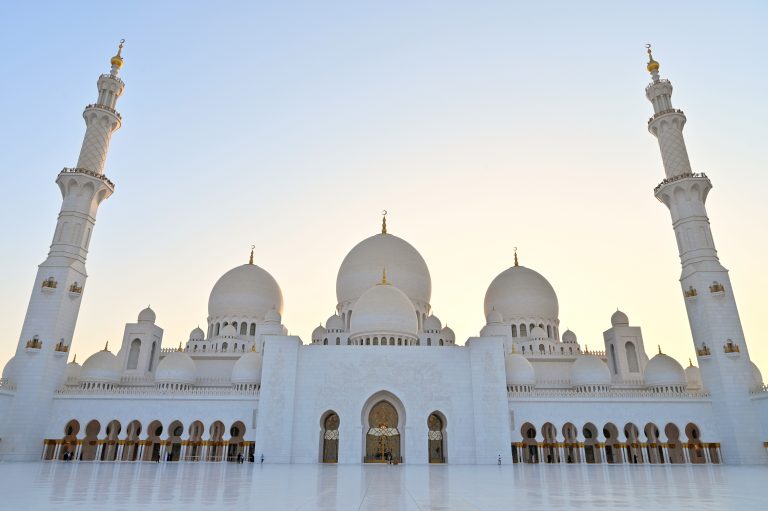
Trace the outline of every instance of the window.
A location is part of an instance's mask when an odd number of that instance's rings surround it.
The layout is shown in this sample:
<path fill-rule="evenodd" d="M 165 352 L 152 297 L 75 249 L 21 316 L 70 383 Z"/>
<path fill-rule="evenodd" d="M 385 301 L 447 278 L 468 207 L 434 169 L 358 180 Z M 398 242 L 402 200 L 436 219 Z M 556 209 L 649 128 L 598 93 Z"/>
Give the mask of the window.
<path fill-rule="evenodd" d="M 242 335 L 246 335 L 247 333 L 247 329 L 248 325 L 246 322 L 242 322 L 240 326 L 240 334 Z"/>
<path fill-rule="evenodd" d="M 250 331 L 249 335 L 254 336 L 255 336 L 256 323 L 251 323 L 250 327 Z"/>
<path fill-rule="evenodd" d="M 152 345 L 150 355 L 150 359 L 148 365 L 148 371 L 152 371 L 154 366 L 154 362 L 156 349 L 156 342 L 153 342 Z"/>
<path fill-rule="evenodd" d="M 625 348 L 628 365 L 629 371 L 635 373 L 639 372 L 639 367 L 636 348 L 633 342 L 628 342 L 625 344 Z"/>
<path fill-rule="evenodd" d="M 132 341 L 130 348 L 127 366 L 127 369 L 132 370 L 137 369 L 141 343 L 140 339 L 137 338 Z"/>

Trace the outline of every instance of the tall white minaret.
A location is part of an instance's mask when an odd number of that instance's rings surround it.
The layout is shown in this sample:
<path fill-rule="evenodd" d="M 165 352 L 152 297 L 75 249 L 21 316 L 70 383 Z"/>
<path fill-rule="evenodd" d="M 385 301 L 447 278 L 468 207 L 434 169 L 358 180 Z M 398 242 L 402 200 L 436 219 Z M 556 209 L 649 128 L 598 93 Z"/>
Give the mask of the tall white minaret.
<path fill-rule="evenodd" d="M 742 464 L 768 463 L 768 456 L 763 446 L 762 429 L 750 397 L 752 368 L 728 272 L 719 262 L 705 206 L 706 200 L 712 185 L 705 173 L 693 173 L 682 133 L 686 120 L 684 113 L 672 106 L 671 99 L 673 88 L 669 81 L 659 77 L 659 63 L 654 60 L 648 44 L 649 61 L 647 67 L 653 80 L 646 88 L 646 96 L 653 106 L 655 114 L 648 120 L 648 129 L 658 140 L 667 177 L 654 189 L 655 197 L 670 209 L 682 267 L 680 282 L 704 385 L 711 395 L 713 411 L 718 431 L 714 432 L 721 443 L 723 457 L 727 463 Z"/>
<path fill-rule="evenodd" d="M 9 412 L 0 421 L 0 459 L 11 460 L 39 459 L 42 449 L 42 440 L 53 395 L 63 381 L 66 363 L 87 278 L 85 263 L 99 205 L 113 193 L 114 185 L 103 173 L 106 158 L 112 133 L 121 126 L 121 115 L 115 110 L 116 102 L 124 90 L 124 82 L 117 76 L 123 64 L 121 40 L 117 54 L 111 60 L 111 71 L 100 76 L 97 82 L 98 98 L 96 102 L 86 106 L 83 115 L 87 128 L 76 168 L 63 168 L 56 178 L 63 199 L 48 257 L 39 267 L 18 343 L 14 363 L 16 392 Z"/>

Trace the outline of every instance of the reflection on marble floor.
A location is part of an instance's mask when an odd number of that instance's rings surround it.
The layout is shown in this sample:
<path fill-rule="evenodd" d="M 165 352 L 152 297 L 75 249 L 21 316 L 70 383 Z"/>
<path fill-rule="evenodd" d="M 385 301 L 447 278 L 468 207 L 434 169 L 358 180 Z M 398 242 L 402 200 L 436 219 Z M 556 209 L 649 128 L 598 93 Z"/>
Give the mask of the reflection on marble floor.
<path fill-rule="evenodd" d="M 474 510 L 545 509 L 549 510 L 582 509 L 765 509 L 768 498 L 768 468 L 740 466 L 559 465 L 469 466 L 439 465 L 426 466 L 352 465 L 276 465 L 204 463 L 173 464 L 135 463 L 60 463 L 0 463 L 0 508 L 7 509 L 161 509 L 186 510 L 211 509 L 308 510 Z"/>

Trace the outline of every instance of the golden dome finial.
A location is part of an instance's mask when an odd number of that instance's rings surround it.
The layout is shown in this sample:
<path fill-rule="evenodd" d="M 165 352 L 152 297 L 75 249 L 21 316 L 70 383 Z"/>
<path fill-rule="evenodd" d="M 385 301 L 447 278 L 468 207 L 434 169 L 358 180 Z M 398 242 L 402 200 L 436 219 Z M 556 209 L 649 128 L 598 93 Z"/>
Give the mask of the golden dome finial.
<path fill-rule="evenodd" d="M 383 210 L 382 213 L 382 228 L 381 233 L 383 234 L 387 234 L 387 229 L 386 220 L 387 210 Z"/>
<path fill-rule="evenodd" d="M 255 246 L 256 245 L 252 245 L 251 248 L 249 260 L 248 264 L 253 265 L 253 258 Z"/>
<path fill-rule="evenodd" d="M 73 361 L 71 362 L 76 363 L 76 356 L 78 355 L 74 354 Z"/>
<path fill-rule="evenodd" d="M 651 44 L 645 44 L 649 58 L 647 65 L 647 70 L 652 73 L 658 71 L 659 67 L 659 63 L 653 59 L 651 47 Z"/>
<path fill-rule="evenodd" d="M 384 285 L 388 285 L 386 269 L 386 267 L 382 268 L 382 278 L 380 284 Z"/>
<path fill-rule="evenodd" d="M 108 347 L 109 341 L 106 341 L 105 347 L 103 351 L 109 351 Z"/>
<path fill-rule="evenodd" d="M 656 346 L 658 346 L 658 354 L 660 355 L 662 354 L 662 350 L 661 349 L 660 344 Z"/>
<path fill-rule="evenodd" d="M 519 266 L 517 251 L 517 247 L 514 247 L 514 266 L 517 267 Z"/>
<path fill-rule="evenodd" d="M 117 69 L 121 69 L 123 64 L 123 59 L 121 55 L 122 50 L 126 39 L 121 39 L 119 45 L 117 54 L 111 58 L 111 65 L 116 67 Z"/>
<path fill-rule="evenodd" d="M 183 351 L 182 347 L 182 343 L 180 340 L 179 345 L 177 349 L 177 352 L 181 352 Z"/>
<path fill-rule="evenodd" d="M 689 358 L 689 367 L 693 367 L 692 361 L 690 357 Z"/>

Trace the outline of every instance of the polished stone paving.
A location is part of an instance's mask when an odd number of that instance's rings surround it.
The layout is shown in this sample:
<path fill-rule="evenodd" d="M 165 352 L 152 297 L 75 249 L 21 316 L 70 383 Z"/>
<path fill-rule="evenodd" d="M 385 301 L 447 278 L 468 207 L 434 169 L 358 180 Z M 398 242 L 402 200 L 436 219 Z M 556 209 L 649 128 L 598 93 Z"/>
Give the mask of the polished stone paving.
<path fill-rule="evenodd" d="M 211 463 L 88 463 L 38 462 L 34 463 L 0 463 L 0 509 L 155 510 L 249 509 L 258 510 L 532 510 L 545 509 L 549 511 L 576 509 L 605 510 L 663 509 L 768 510 L 768 467 L 622 465 L 404 466 L 372 465 L 275 465 Z"/>

